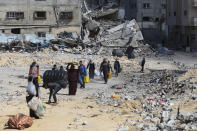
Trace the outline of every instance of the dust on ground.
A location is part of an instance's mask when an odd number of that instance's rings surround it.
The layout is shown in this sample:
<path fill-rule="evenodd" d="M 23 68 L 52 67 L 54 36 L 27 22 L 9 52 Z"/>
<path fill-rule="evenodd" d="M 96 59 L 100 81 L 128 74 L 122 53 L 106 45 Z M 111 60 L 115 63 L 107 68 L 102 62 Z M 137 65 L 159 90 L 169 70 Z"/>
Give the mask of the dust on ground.
<path fill-rule="evenodd" d="M 115 85 L 126 84 L 123 76 L 129 74 L 132 70 L 135 75 L 140 76 L 146 74 L 151 74 L 150 69 L 158 70 L 163 69 L 173 70 L 178 69 L 174 62 L 167 59 L 169 58 L 147 58 L 147 63 L 145 73 L 139 73 L 140 68 L 139 64 L 140 58 L 129 60 L 125 57 L 119 58 L 119 59 L 119 60 L 123 68 L 123 73 L 118 78 L 114 77 L 110 80 L 108 84 L 106 85 L 99 76 L 88 84 L 85 89 L 78 88 L 77 95 L 75 96 L 69 96 L 67 89 L 60 91 L 57 96 L 59 103 L 57 106 L 51 105 L 47 105 L 46 115 L 42 119 L 36 120 L 31 128 L 25 129 L 28 131 L 41 131 L 44 129 L 51 131 L 57 130 L 58 131 L 67 130 L 93 131 L 91 130 L 102 131 L 104 130 L 109 131 L 114 131 L 120 128 L 120 127 L 128 125 L 128 122 L 138 122 L 143 121 L 143 116 L 135 112 L 136 110 L 139 112 L 143 112 L 141 104 L 141 98 L 137 99 L 138 100 L 132 99 L 125 100 L 119 105 L 106 105 L 95 102 L 93 95 L 99 92 L 105 91 Z M 26 79 L 28 72 L 29 66 L 33 61 L 37 61 L 40 65 L 41 75 L 46 70 L 51 68 L 53 64 L 61 65 L 65 66 L 65 63 L 82 60 L 87 64 L 90 58 L 94 60 L 97 70 L 104 57 L 99 55 L 90 55 L 70 54 L 46 50 L 42 52 L 36 52 L 32 54 L 26 53 L 1 53 L 0 60 L 0 72 L 2 77 L 0 79 L 0 99 L 1 103 L 0 110 L 0 130 L 4 130 L 4 125 L 7 121 L 9 117 L 18 113 L 23 113 L 28 115 L 29 111 L 25 101 L 27 80 Z M 179 104 L 182 110 L 186 110 L 192 113 L 196 111 L 196 100 L 190 100 L 186 99 L 172 102 L 171 107 L 176 111 Z M 49 91 L 42 88 L 41 91 L 42 100 L 46 103 L 48 99 Z M 194 77 L 196 73 L 196 70 L 189 71 L 180 78 L 181 80 L 190 77 Z M 141 130 L 137 125 L 129 123 L 129 130 Z M 107 58 L 113 63 L 116 58 L 109 56 L 104 56 Z M 113 94 L 111 91 L 109 97 Z M 135 88 L 134 86 L 129 88 Z M 114 93 L 118 93 L 115 90 Z"/>

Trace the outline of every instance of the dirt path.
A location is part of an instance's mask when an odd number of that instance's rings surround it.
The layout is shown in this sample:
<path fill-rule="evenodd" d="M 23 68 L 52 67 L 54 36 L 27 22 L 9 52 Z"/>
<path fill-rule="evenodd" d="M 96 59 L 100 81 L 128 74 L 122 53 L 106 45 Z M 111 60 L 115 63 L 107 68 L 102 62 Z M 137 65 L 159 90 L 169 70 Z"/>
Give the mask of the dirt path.
<path fill-rule="evenodd" d="M 114 131 L 118 129 L 118 127 L 128 119 L 131 121 L 134 120 L 136 121 L 140 119 L 139 115 L 132 113 L 131 108 L 119 108 L 112 106 L 107 106 L 101 105 L 96 103 L 91 96 L 99 91 L 104 91 L 112 86 L 116 84 L 124 84 L 124 80 L 121 79 L 121 77 L 117 78 L 113 77 L 108 84 L 103 84 L 105 83 L 98 76 L 95 80 L 86 85 L 85 89 L 78 88 L 77 95 L 75 96 L 68 96 L 68 88 L 60 91 L 57 96 L 59 103 L 57 106 L 47 105 L 46 115 L 42 119 L 36 120 L 31 128 L 25 129 L 28 131 L 43 131 L 43 129 L 50 131 L 94 131 Z M 25 101 L 27 80 L 26 79 L 28 70 L 28 66 L 34 59 L 39 61 L 41 69 L 41 74 L 46 70 L 51 68 L 54 63 L 64 63 L 70 61 L 79 61 L 82 57 L 87 65 L 87 61 L 93 56 L 85 57 L 79 55 L 49 54 L 43 54 L 39 53 L 35 55 L 25 54 L 10 54 L 2 53 L 0 59 L 0 72 L 2 77 L 0 79 L 0 100 L 1 104 L 0 109 L 0 131 L 8 130 L 10 129 L 4 129 L 4 125 L 7 121 L 9 117 L 18 113 L 23 113 L 27 115 L 29 114 L 28 110 L 29 111 Z M 172 70 L 177 68 L 173 63 L 173 61 L 168 61 L 168 59 L 161 59 L 147 59 L 147 63 L 146 68 L 151 69 L 167 69 Z M 120 60 L 124 70 L 125 75 L 130 71 L 139 71 L 138 61 L 137 59 L 129 60 L 123 56 Z M 42 100 L 46 103 L 48 99 L 49 91 L 42 88 L 41 91 Z M 97 67 L 98 68 L 99 63 L 102 61 L 103 57 L 99 56 L 94 56 Z M 131 102 L 125 106 L 132 106 L 137 104 Z M 113 62 L 114 58 L 109 57 L 107 58 Z M 135 128 L 129 128 L 133 130 L 138 130 Z"/>
<path fill-rule="evenodd" d="M 75 96 L 71 96 L 67 95 L 68 93 L 68 89 L 61 90 L 57 96 L 60 101 L 57 106 L 51 105 L 47 105 L 47 110 L 46 114 L 42 119 L 38 120 L 34 120 L 34 125 L 26 131 L 43 131 L 43 129 L 50 131 L 54 131 L 54 130 L 58 131 L 73 130 L 71 131 L 78 130 L 90 131 L 94 130 L 98 131 L 105 130 L 109 131 L 117 129 L 119 124 L 125 120 L 125 118 L 120 116 L 114 112 L 109 113 L 109 110 L 113 110 L 113 107 L 102 106 L 98 106 L 95 102 L 92 102 L 89 98 L 92 94 L 97 92 L 99 90 L 103 90 L 110 87 L 115 84 L 120 84 L 121 80 L 117 78 L 112 78 L 107 85 L 102 83 L 104 83 L 98 76 L 95 81 L 94 79 L 91 83 L 87 84 L 85 89 L 78 88 L 77 95 Z M 24 79 L 22 78 L 18 80 L 23 82 L 20 83 L 19 89 L 11 89 L 10 92 L 15 92 L 15 90 L 21 91 L 20 96 L 11 99 L 6 102 L 1 102 L 0 113 L 0 130 L 4 130 L 4 125 L 7 121 L 10 116 L 19 113 L 23 113 L 28 115 L 28 107 L 26 106 L 24 88 L 20 88 L 22 83 L 25 87 L 25 82 L 23 83 Z M 49 91 L 42 88 L 41 90 L 42 94 L 42 98 L 44 102 L 47 102 L 48 96 Z M 3 84 L 8 83 L 9 86 L 9 81 L 15 81 L 10 85 L 15 84 L 17 85 L 16 80 L 13 78 Z M 18 68 L 18 75 L 20 74 L 21 70 Z"/>

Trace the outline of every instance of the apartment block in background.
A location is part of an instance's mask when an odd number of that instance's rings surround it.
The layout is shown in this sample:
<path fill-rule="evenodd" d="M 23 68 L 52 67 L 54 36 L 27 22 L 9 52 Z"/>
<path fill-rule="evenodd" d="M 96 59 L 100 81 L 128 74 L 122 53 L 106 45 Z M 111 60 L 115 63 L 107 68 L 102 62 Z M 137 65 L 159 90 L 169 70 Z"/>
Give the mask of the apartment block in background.
<path fill-rule="evenodd" d="M 169 29 L 169 41 L 172 41 L 175 46 L 180 48 L 191 47 L 191 49 L 197 49 L 197 0 L 167 0 L 167 22 Z"/>
<path fill-rule="evenodd" d="M 76 32 L 80 32 L 81 22 L 81 11 L 80 0 L 0 0 L 0 33 L 11 34 L 35 34 L 39 36 L 40 37 L 44 37 L 46 33 L 47 34 L 51 34 L 56 35 L 60 32 L 66 31 L 71 32 L 75 31 Z"/>
<path fill-rule="evenodd" d="M 134 19 L 137 21 L 143 30 L 143 32 L 145 39 L 156 40 L 157 38 L 162 39 L 164 38 L 158 38 L 162 35 L 166 28 L 165 29 L 166 17 L 166 0 L 125 0 L 125 18 L 129 20 Z"/>

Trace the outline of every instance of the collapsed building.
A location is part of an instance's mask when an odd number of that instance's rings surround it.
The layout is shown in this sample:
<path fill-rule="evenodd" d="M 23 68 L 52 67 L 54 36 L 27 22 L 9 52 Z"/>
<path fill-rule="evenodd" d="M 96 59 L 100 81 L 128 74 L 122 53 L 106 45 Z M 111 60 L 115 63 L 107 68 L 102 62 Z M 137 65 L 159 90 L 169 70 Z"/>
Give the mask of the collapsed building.
<path fill-rule="evenodd" d="M 117 0 L 97 0 L 99 1 L 85 0 L 82 1 L 78 0 L 73 1 L 53 0 L 38 0 L 25 2 L 20 0 L 17 7 L 16 2 L 11 2 L 9 11 L 2 11 L 2 17 L 0 27 L 0 44 L 1 50 L 20 51 L 37 51 L 43 48 L 51 47 L 55 51 L 59 50 L 71 53 L 100 54 L 111 55 L 121 57 L 126 54 L 129 58 L 133 58 L 141 52 L 140 54 L 148 48 L 146 46 L 143 50 L 144 36 L 143 38 L 144 28 L 141 33 L 140 23 L 134 19 L 125 21 L 119 16 L 128 16 L 123 12 L 127 10 L 126 6 L 127 4 L 125 0 L 124 2 Z M 168 50 L 166 51 L 162 46 L 160 52 L 169 54 Z M 76 51 L 72 49 L 76 47 Z M 71 49 L 64 49 L 69 48 Z"/>
<path fill-rule="evenodd" d="M 64 31 L 71 32 L 80 32 L 81 18 L 81 7 L 80 0 L 24 0 L 10 1 L 0 0 L 0 32 L 4 34 L 34 34 L 38 36 L 39 37 L 45 37 L 47 33 L 48 34 L 51 34 L 55 36 L 59 33 Z"/>
<path fill-rule="evenodd" d="M 90 8 L 94 10 L 97 9 L 101 9 L 103 12 L 100 13 L 103 14 L 98 16 L 104 16 L 104 14 L 106 19 L 107 17 L 107 11 L 110 15 L 110 19 L 117 18 L 123 20 L 131 20 L 135 19 L 138 23 L 140 27 L 142 30 L 144 37 L 149 43 L 153 42 L 153 44 L 157 43 L 161 43 L 167 36 L 166 31 L 167 33 L 166 17 L 166 0 L 151 0 L 147 1 L 143 0 L 126 0 L 122 1 L 118 0 L 87 0 L 87 4 L 88 3 Z"/>

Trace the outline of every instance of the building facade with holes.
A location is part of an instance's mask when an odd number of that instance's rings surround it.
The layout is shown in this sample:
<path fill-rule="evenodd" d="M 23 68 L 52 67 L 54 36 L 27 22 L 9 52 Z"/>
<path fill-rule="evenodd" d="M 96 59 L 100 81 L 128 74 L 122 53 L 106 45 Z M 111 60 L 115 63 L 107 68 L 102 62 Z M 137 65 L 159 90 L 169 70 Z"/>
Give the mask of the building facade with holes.
<path fill-rule="evenodd" d="M 39 36 L 40 37 L 44 37 L 46 33 L 47 34 L 52 34 L 55 36 L 59 33 L 64 31 L 71 32 L 78 32 L 79 34 L 81 27 L 81 7 L 80 0 L 8 0 L 10 1 L 4 0 L 0 0 L 0 33 L 11 34 L 35 34 Z"/>
<path fill-rule="evenodd" d="M 141 28 L 142 28 L 144 37 L 147 41 L 147 39 L 151 40 L 155 40 L 158 38 L 161 39 L 164 39 L 159 37 L 163 35 L 165 35 L 166 26 L 167 27 L 165 23 L 166 23 L 166 0 L 125 0 L 125 19 L 132 20 L 132 19 L 136 19 L 136 20 Z M 161 41 L 159 40 L 157 40 L 157 41 Z"/>
<path fill-rule="evenodd" d="M 169 41 L 173 42 L 172 44 L 179 48 L 183 49 L 187 47 L 190 47 L 191 50 L 197 50 L 197 0 L 167 0 L 167 22 L 169 29 Z"/>
<path fill-rule="evenodd" d="M 135 19 L 142 24 L 139 24 L 145 28 L 157 28 L 158 23 L 163 19 L 165 19 L 166 15 L 166 0 L 125 0 L 125 18 L 128 19 Z"/>

